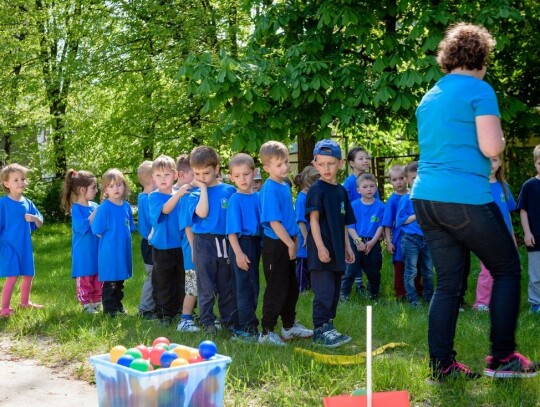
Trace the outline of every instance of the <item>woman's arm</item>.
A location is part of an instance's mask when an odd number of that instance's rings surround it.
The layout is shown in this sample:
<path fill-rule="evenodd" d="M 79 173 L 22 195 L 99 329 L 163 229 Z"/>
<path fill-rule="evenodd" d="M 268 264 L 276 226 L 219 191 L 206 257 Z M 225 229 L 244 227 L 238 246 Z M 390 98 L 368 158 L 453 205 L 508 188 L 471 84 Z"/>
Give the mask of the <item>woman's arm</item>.
<path fill-rule="evenodd" d="M 503 152 L 505 147 L 505 143 L 499 117 L 494 115 L 485 115 L 481 116 L 477 116 L 475 120 L 476 124 L 477 137 L 480 151 L 487 157 L 489 158 L 497 156 Z"/>

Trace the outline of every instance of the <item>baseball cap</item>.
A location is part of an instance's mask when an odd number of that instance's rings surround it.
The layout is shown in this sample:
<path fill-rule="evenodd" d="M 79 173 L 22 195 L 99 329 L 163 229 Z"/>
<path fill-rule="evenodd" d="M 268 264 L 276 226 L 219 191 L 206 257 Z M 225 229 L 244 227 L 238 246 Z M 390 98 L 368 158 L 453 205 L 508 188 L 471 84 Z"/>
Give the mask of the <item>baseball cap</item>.
<path fill-rule="evenodd" d="M 255 168 L 254 178 L 252 179 L 257 180 L 262 180 L 260 168 Z"/>
<path fill-rule="evenodd" d="M 330 156 L 334 157 L 338 159 L 342 159 L 341 149 L 339 145 L 334 140 L 328 139 L 324 139 L 317 142 L 313 151 L 313 156 L 319 155 Z"/>

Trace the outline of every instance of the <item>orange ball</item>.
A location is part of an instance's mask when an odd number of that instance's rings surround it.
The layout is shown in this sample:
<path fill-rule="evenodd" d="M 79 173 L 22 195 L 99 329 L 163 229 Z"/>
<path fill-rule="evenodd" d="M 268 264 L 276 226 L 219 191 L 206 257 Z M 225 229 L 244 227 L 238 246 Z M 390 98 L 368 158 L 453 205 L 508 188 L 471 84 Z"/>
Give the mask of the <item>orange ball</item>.
<path fill-rule="evenodd" d="M 118 359 L 127 352 L 127 348 L 121 345 L 117 345 L 112 348 L 109 353 L 111 363 L 117 363 Z"/>

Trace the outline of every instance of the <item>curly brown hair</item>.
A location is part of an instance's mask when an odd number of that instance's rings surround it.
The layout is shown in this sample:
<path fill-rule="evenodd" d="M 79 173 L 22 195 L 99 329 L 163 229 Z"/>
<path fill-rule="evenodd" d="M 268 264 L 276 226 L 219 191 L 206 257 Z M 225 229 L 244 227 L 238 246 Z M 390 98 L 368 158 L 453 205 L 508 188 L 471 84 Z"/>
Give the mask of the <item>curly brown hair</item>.
<path fill-rule="evenodd" d="M 439 44 L 437 56 L 437 61 L 439 65 L 446 74 L 457 68 L 462 68 L 472 70 L 480 70 L 489 64 L 489 55 L 496 43 L 490 33 L 482 26 L 465 23 L 459 23 L 452 26 L 447 30 L 444 38 Z"/>

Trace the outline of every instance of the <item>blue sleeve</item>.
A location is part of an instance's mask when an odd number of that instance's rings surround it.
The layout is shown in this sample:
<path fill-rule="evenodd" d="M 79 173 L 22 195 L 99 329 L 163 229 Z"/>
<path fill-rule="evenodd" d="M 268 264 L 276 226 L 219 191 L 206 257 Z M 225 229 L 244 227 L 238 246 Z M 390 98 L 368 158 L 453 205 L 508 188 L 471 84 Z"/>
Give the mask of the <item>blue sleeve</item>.
<path fill-rule="evenodd" d="M 149 194 L 148 200 L 149 214 L 149 218 L 152 226 L 155 227 L 164 219 L 162 212 L 163 207 L 165 203 L 161 200 L 159 195 L 153 192 L 153 193 Z"/>
<path fill-rule="evenodd" d="M 239 200 L 237 199 L 237 195 L 233 194 L 229 200 L 229 203 L 226 214 L 226 234 L 236 234 L 242 232 L 242 225 L 241 212 L 239 206 Z"/>
<path fill-rule="evenodd" d="M 472 105 L 475 111 L 475 116 L 492 115 L 500 116 L 499 108 L 497 98 L 495 93 L 492 87 L 486 82 L 481 81 L 477 84 L 479 88 L 477 92 L 474 92 L 474 97 L 472 101 Z"/>
<path fill-rule="evenodd" d="M 179 226 L 180 230 L 193 226 L 195 216 L 195 212 L 199 199 L 199 194 L 198 190 L 181 198 L 179 212 Z"/>
<path fill-rule="evenodd" d="M 82 234 L 83 235 L 87 233 L 90 229 L 90 223 L 85 213 L 81 209 L 81 205 L 72 205 L 72 229 L 74 233 Z"/>
<path fill-rule="evenodd" d="M 306 204 L 306 196 L 304 193 L 300 193 L 297 195 L 297 199 L 295 203 L 295 208 L 296 220 L 298 224 L 300 222 L 307 223 L 306 216 L 306 210 L 305 212 Z"/>
<path fill-rule="evenodd" d="M 276 221 L 283 222 L 283 213 L 282 215 L 280 204 L 275 201 L 278 196 L 278 192 L 275 188 L 273 184 L 269 184 L 267 188 L 263 189 L 262 194 L 260 197 L 261 207 L 261 221 L 269 223 L 269 222 Z"/>
<path fill-rule="evenodd" d="M 133 216 L 133 212 L 130 204 L 126 200 L 125 204 L 126 206 L 126 210 L 128 211 L 130 226 L 130 230 L 131 232 L 135 232 L 137 230 L 136 226 L 134 222 Z"/>
<path fill-rule="evenodd" d="M 505 185 L 508 197 L 507 202 L 508 211 L 511 212 L 515 210 L 516 210 L 517 206 L 516 202 L 508 184 L 505 183 Z"/>
<path fill-rule="evenodd" d="M 413 215 L 412 214 L 409 208 L 411 202 L 409 198 L 407 197 L 403 197 L 400 201 L 397 209 L 395 225 L 397 227 L 402 226 L 409 216 Z"/>
<path fill-rule="evenodd" d="M 28 200 L 29 205 L 29 209 L 28 212 L 33 215 L 39 218 L 42 223 L 44 220 L 42 215 L 33 203 L 32 201 Z M 31 222 L 30 225 L 31 230 L 36 230 L 37 228 L 35 222 Z"/>
<path fill-rule="evenodd" d="M 0 199 L 0 239 L 1 237 L 5 227 L 6 220 L 5 213 L 5 209 L 4 200 L 2 199 Z"/>
<path fill-rule="evenodd" d="M 95 209 L 97 212 L 91 225 L 92 233 L 98 235 L 103 235 L 107 229 L 108 215 L 108 211 L 105 205 L 105 201 Z"/>

